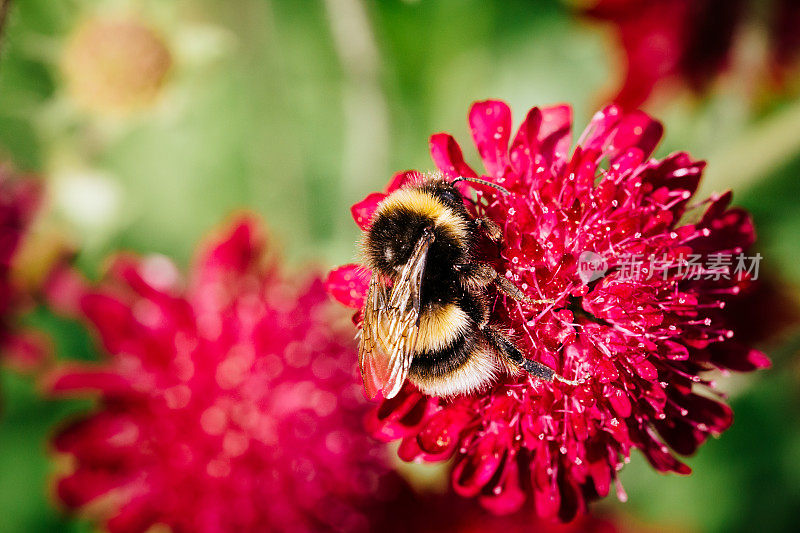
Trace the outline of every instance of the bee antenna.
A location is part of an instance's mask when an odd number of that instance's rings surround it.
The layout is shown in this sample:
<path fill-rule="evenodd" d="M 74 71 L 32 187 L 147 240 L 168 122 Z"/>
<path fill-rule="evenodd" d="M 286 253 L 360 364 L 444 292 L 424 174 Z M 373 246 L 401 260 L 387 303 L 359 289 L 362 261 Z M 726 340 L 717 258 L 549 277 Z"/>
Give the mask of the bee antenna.
<path fill-rule="evenodd" d="M 460 181 L 466 181 L 470 182 L 479 183 L 488 186 L 497 190 L 506 195 L 511 193 L 505 188 L 501 186 L 482 179 L 477 178 L 465 177 L 458 177 L 451 181 L 451 184 L 454 184 Z"/>

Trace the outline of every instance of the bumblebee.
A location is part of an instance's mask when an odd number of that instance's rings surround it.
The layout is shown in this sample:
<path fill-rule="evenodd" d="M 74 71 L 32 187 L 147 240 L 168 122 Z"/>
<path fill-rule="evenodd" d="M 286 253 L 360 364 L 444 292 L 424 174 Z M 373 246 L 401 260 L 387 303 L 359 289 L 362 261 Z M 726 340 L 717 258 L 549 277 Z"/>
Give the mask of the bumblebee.
<path fill-rule="evenodd" d="M 362 244 L 366 263 L 372 270 L 364 312 L 359 349 L 359 364 L 367 396 L 374 398 L 380 391 L 384 398 L 392 398 L 399 392 L 407 378 L 426 394 L 448 397 L 485 388 L 503 374 L 517 374 L 523 370 L 542 380 L 562 379 L 549 367 L 525 358 L 514 342 L 490 321 L 488 290 L 491 285 L 513 299 L 531 305 L 544 302 L 529 299 L 517 286 L 496 272 L 491 265 L 475 261 L 474 249 L 482 233 L 499 244 L 501 229 L 491 219 L 471 217 L 464 204 L 464 198 L 454 184 L 458 181 L 476 181 L 509 194 L 503 187 L 473 178 L 459 178 L 449 182 L 441 178 L 427 178 L 421 183 L 407 185 L 393 192 L 379 204 Z"/>

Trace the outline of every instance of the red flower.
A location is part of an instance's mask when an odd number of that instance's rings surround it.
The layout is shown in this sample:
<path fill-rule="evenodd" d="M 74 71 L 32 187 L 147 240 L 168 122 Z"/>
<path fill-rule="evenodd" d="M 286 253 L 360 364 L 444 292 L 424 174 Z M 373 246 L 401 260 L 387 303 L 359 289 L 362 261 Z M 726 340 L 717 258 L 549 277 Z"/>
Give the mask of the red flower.
<path fill-rule="evenodd" d="M 39 184 L 31 179 L 15 176 L 6 166 L 0 166 L 0 355 L 6 362 L 19 369 L 29 369 L 39 364 L 45 356 L 47 349 L 46 343 L 40 334 L 32 331 L 20 331 L 15 323 L 15 318 L 19 309 L 25 305 L 25 295 L 13 278 L 12 272 L 19 253 L 21 244 L 37 211 L 40 202 L 41 192 Z"/>
<path fill-rule="evenodd" d="M 492 319 L 508 327 L 528 357 L 548 365 L 568 379 L 579 379 L 579 386 L 538 381 L 527 376 L 508 378 L 485 393 L 446 400 L 424 396 L 407 383 L 399 395 L 382 403 L 369 419 L 373 433 L 387 440 L 402 439 L 398 454 L 405 460 L 453 460 L 452 481 L 457 493 L 478 497 L 484 505 L 497 512 L 516 510 L 530 495 L 539 514 L 569 520 L 585 508 L 585 502 L 606 495 L 633 447 L 640 449 L 657 471 L 687 473 L 691 470 L 674 456 L 692 454 L 710 435 L 722 433 L 731 423 L 731 409 L 708 396 L 714 385 L 700 375 L 714 369 L 749 371 L 770 364 L 764 354 L 737 343 L 725 323 L 724 304 L 748 284 L 748 276 L 729 267 L 718 275 L 686 276 L 686 260 L 740 255 L 754 240 L 753 224 L 745 211 L 729 207 L 730 192 L 703 202 L 690 202 L 705 165 L 680 152 L 659 160 L 649 158 L 662 133 L 662 125 L 640 112 L 625 115 L 614 105 L 596 114 L 571 155 L 571 112 L 568 106 L 531 109 L 513 139 L 510 109 L 502 102 L 490 101 L 475 104 L 468 115 L 473 137 L 488 173 L 480 177 L 509 189 L 508 196 L 478 184 L 474 215 L 487 215 L 503 228 L 503 244 L 500 254 L 482 250 L 480 259 L 490 262 L 534 299 L 554 300 L 553 305 L 533 309 L 496 295 Z M 360 310 L 369 273 L 349 264 L 329 274 L 328 289 L 342 303 Z M 432 158 L 445 177 L 478 176 L 465 162 L 457 142 L 445 133 L 431 137 Z M 372 194 L 352 209 L 357 223 L 365 229 L 378 203 L 386 194 Z M 643 258 L 638 276 L 626 271 L 626 259 Z M 398 175 L 387 192 L 418 175 L 405 173 Z M 648 259 L 657 259 L 670 266 L 654 271 Z M 585 271 L 587 254 L 597 269 Z"/>
<path fill-rule="evenodd" d="M 72 456 L 74 468 L 57 480 L 56 496 L 69 508 L 101 511 L 99 519 L 110 532 L 144 531 L 161 523 L 176 532 L 366 530 L 372 528 L 376 509 L 397 490 L 396 478 L 388 474 L 381 448 L 362 432 L 367 407 L 357 377 L 355 348 L 352 333 L 334 325 L 337 317 L 319 280 L 299 290 L 263 259 L 264 246 L 254 221 L 242 218 L 200 254 L 189 283 L 184 287 L 174 266 L 165 258 L 118 257 L 98 288 L 83 287 L 76 276 L 63 271 L 51 288 L 60 308 L 77 310 L 94 327 L 108 355 L 100 364 L 62 367 L 48 377 L 47 388 L 54 394 L 89 393 L 99 398 L 98 408 L 60 431 L 54 438 L 55 451 Z"/>
<path fill-rule="evenodd" d="M 600 0 L 587 12 L 592 16 L 614 24 L 627 61 L 625 78 L 615 100 L 627 109 L 634 109 L 646 101 L 655 87 L 664 81 L 673 80 L 686 84 L 695 91 L 701 91 L 728 66 L 733 45 L 747 13 L 757 11 L 756 3 L 742 0 Z M 780 82 L 788 69 L 797 62 L 800 46 L 796 28 L 800 15 L 800 5 L 794 0 L 773 0 L 772 13 L 765 23 L 770 33 L 771 54 L 769 60 L 775 78 Z"/>

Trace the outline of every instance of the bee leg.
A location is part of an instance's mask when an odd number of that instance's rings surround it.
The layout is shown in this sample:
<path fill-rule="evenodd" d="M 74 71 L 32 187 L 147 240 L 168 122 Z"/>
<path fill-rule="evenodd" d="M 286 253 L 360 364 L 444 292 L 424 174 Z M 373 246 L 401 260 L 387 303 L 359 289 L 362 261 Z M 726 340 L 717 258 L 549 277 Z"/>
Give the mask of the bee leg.
<path fill-rule="evenodd" d="M 481 329 L 485 337 L 499 353 L 514 365 L 524 370 L 535 377 L 547 381 L 553 381 L 556 374 L 554 370 L 540 363 L 525 358 L 517 346 L 502 333 L 492 326 L 487 325 Z"/>
<path fill-rule="evenodd" d="M 459 275 L 462 283 L 467 289 L 483 289 L 492 283 L 497 276 L 497 272 L 490 266 L 485 264 L 471 263 L 454 265 L 454 268 Z"/>
<path fill-rule="evenodd" d="M 579 382 L 572 380 L 568 380 L 560 376 L 551 368 L 541 363 L 525 358 L 517 346 L 502 333 L 492 326 L 486 325 L 481 327 L 484 336 L 500 354 L 513 364 L 535 377 L 542 380 L 550 382 L 556 380 L 570 385 L 577 386 Z"/>
<path fill-rule="evenodd" d="M 495 273 L 495 278 L 493 281 L 495 285 L 501 292 L 515 300 L 523 302 L 531 305 L 545 303 L 551 303 L 551 300 L 539 300 L 530 298 L 518 287 L 512 282 L 505 277 L 496 272 Z"/>
<path fill-rule="evenodd" d="M 488 236 L 492 241 L 499 242 L 502 236 L 502 230 L 500 226 L 491 219 L 487 217 L 482 217 L 474 219 L 476 229 L 485 231 Z"/>
<path fill-rule="evenodd" d="M 467 287 L 476 288 L 483 288 L 493 283 L 504 294 L 514 299 L 525 303 L 531 306 L 544 303 L 552 303 L 552 300 L 539 300 L 530 298 L 518 287 L 487 264 L 470 264 L 466 265 L 456 265 L 456 269 L 462 274 L 462 280 Z"/>

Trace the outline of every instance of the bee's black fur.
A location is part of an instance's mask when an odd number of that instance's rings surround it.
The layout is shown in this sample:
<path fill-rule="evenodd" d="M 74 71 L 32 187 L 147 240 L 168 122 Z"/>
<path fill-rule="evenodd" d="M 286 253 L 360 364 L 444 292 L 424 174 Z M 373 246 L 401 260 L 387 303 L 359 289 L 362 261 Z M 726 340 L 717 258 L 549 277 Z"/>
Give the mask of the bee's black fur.
<path fill-rule="evenodd" d="M 366 242 L 366 250 L 372 266 L 390 278 L 404 266 L 426 227 L 434 229 L 435 239 L 428 252 L 426 269 L 421 292 L 423 304 L 432 302 L 437 304 L 454 303 L 460 298 L 460 283 L 453 266 L 471 261 L 472 235 L 463 240 L 458 240 L 449 232 L 442 228 L 435 227 L 432 219 L 412 210 L 399 208 L 375 218 L 372 224 Z M 452 185 L 443 181 L 434 181 L 421 186 L 420 190 L 440 199 L 445 206 L 468 225 L 472 225 L 472 219 L 464 207 L 462 194 Z"/>
<path fill-rule="evenodd" d="M 452 184 L 442 180 L 434 180 L 423 185 L 419 189 L 436 197 L 441 200 L 443 204 L 468 220 L 472 220 L 464 206 L 464 199 L 460 192 Z"/>

